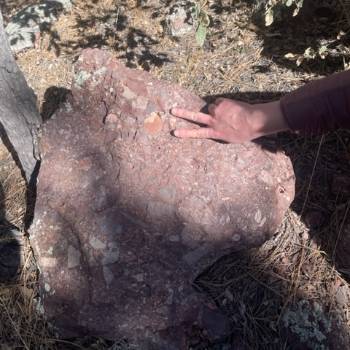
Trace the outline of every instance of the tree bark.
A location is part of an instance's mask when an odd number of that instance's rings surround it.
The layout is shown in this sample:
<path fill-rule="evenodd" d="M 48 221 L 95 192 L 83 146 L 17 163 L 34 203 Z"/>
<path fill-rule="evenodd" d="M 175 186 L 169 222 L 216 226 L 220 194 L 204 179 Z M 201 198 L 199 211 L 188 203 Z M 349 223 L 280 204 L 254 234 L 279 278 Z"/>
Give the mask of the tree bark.
<path fill-rule="evenodd" d="M 3 138 L 21 168 L 28 183 L 29 183 L 34 170 L 40 158 L 38 147 L 38 134 L 42 121 L 40 114 L 36 106 L 36 98 L 33 91 L 28 85 L 13 56 L 4 30 L 2 14 L 0 10 L 0 125 L 2 130 Z"/>

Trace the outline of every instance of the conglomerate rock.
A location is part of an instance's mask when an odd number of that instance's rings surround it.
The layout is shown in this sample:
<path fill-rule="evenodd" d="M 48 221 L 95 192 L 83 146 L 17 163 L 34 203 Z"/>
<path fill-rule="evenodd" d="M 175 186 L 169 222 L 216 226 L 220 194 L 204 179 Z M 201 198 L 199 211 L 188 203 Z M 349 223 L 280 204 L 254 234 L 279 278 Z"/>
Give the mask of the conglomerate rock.
<path fill-rule="evenodd" d="M 170 132 L 177 125 L 187 125 L 186 121 L 180 121 L 169 115 L 169 109 L 176 105 L 199 111 L 205 104 L 202 99 L 179 87 L 156 80 L 148 73 L 126 68 L 109 54 L 99 50 L 86 50 L 77 62 L 75 82 L 69 99 L 44 127 L 41 144 L 43 158 L 38 180 L 35 215 L 31 230 L 31 239 L 41 271 L 41 294 L 44 313 L 63 337 L 90 334 L 114 339 L 127 338 L 141 349 L 186 349 L 186 336 L 194 324 L 205 327 L 210 324 L 210 310 L 205 307 L 191 286 L 191 280 L 212 260 L 231 250 L 237 250 L 261 244 L 275 232 L 294 195 L 294 175 L 289 159 L 282 153 L 270 153 L 254 143 L 230 145 L 208 140 L 184 140 L 173 137 Z"/>

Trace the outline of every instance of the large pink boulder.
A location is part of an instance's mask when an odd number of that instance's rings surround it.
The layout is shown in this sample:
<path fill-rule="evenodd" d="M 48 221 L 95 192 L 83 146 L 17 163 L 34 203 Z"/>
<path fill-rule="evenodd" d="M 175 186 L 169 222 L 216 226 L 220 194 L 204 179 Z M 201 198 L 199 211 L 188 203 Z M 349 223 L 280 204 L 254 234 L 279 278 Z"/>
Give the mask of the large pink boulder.
<path fill-rule="evenodd" d="M 239 145 L 228 145 L 209 140 L 180 140 L 169 134 L 175 125 L 185 123 L 170 116 L 169 109 L 176 105 L 199 111 L 205 104 L 202 99 L 177 86 L 159 81 L 146 72 L 128 69 L 106 52 L 99 50 L 85 50 L 76 65 L 76 75 L 70 98 L 44 127 L 41 143 L 43 159 L 38 180 L 35 216 L 30 232 L 33 245 L 41 272 L 41 291 L 43 311 L 62 336 L 98 335 L 113 339 L 127 338 L 141 349 L 186 349 L 186 335 L 194 324 L 204 328 L 211 316 L 191 286 L 191 280 L 209 263 L 226 252 L 259 245 L 274 234 L 294 196 L 294 176 L 290 160 L 282 153 L 270 153 L 254 143 Z"/>

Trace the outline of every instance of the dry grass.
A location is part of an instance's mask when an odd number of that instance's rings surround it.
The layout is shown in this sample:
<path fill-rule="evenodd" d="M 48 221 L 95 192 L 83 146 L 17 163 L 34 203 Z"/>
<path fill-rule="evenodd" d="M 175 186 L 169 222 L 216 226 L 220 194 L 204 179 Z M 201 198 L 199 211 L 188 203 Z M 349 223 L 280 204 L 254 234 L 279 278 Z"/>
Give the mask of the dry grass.
<path fill-rule="evenodd" d="M 0 7 L 5 20 L 7 20 L 7 19 L 15 14 L 17 10 L 22 8 L 25 6 L 39 3 L 41 1 L 39 0 L 0 0 Z"/>
<path fill-rule="evenodd" d="M 298 344 L 300 334 L 289 334 L 284 322 L 284 316 L 301 300 L 308 301 L 312 305 L 316 303 L 322 306 L 324 311 L 324 317 L 334 322 L 334 328 L 327 343 L 330 349 L 337 348 L 341 345 L 347 347 L 349 343 L 348 326 L 349 328 L 349 306 L 346 302 L 340 307 L 337 298 L 338 287 L 343 287 L 342 292 L 349 296 L 349 286 L 339 273 L 326 259 L 326 255 L 315 241 L 309 237 L 307 228 L 300 223 L 300 218 L 291 211 L 286 215 L 284 223 L 276 237 L 258 249 L 228 256 L 217 263 L 195 282 L 202 289 L 209 293 L 223 310 L 231 317 L 234 327 L 234 333 L 242 335 L 233 339 L 245 349 L 276 349 L 293 348 L 287 340 L 289 336 L 294 339 L 294 344 Z M 319 343 L 314 342 L 314 348 L 321 348 Z M 334 333 L 338 335 L 335 341 Z M 310 312 L 309 318 L 313 319 Z"/>
<path fill-rule="evenodd" d="M 322 317 L 332 322 L 333 334 L 327 340 L 329 349 L 350 348 L 349 332 L 350 322 L 349 306 L 350 296 L 349 286 L 345 278 L 350 278 L 350 269 L 342 258 L 347 253 L 346 242 L 349 233 L 350 190 L 345 191 L 349 181 L 342 186 L 334 187 L 334 179 L 350 173 L 349 157 L 350 139 L 348 132 L 340 132 L 321 138 L 307 138 L 281 135 L 277 139 L 283 149 L 292 158 L 297 178 L 297 197 L 275 237 L 260 248 L 225 257 L 208 269 L 195 283 L 198 288 L 205 290 L 230 317 L 233 325 L 232 343 L 245 349 L 291 349 L 300 339 L 300 334 L 295 334 L 286 325 L 286 319 L 302 300 L 307 301 L 311 315 L 318 304 L 322 306 Z M 271 33 L 264 33 L 251 20 L 251 8 L 243 1 L 238 1 L 234 7 L 228 6 L 220 13 L 208 2 L 205 7 L 215 24 L 209 34 L 209 43 L 204 49 L 198 48 L 192 35 L 177 42 L 164 34 L 161 21 L 165 8 L 139 8 L 136 1 L 127 1 L 121 6 L 110 0 L 96 2 L 77 0 L 73 11 L 65 15 L 43 36 L 39 47 L 18 55 L 18 62 L 30 84 L 38 96 L 38 103 L 42 111 L 44 102 L 51 102 L 52 98 L 60 100 L 61 96 L 46 94 L 49 88 L 69 89 L 72 77 L 72 64 L 84 47 L 105 47 L 131 67 L 147 69 L 162 79 L 178 83 L 205 97 L 224 94 L 251 101 L 257 101 L 275 98 L 282 93 L 296 88 L 320 73 L 311 66 L 300 69 L 286 65 L 266 54 L 267 38 L 273 37 Z M 100 339 L 80 339 L 69 342 L 58 341 L 35 308 L 37 295 L 37 273 L 34 260 L 27 238 L 24 238 L 23 268 L 17 282 L 0 286 L 0 348 L 49 349 L 69 348 L 112 349 L 126 349 L 128 345 L 111 343 Z M 6 150 L 0 149 L 0 182 L 3 188 L 2 202 L 7 220 L 22 228 L 25 209 L 24 182 Z M 103 25 L 111 18 L 118 22 L 118 30 L 111 31 Z M 14 9 L 7 4 L 6 10 L 13 13 Z M 314 221 L 311 214 L 320 213 Z M 217 2 L 224 7 L 228 1 Z M 321 349 L 320 344 L 310 348 Z M 2 168 L 3 160 L 8 168 Z"/>
<path fill-rule="evenodd" d="M 0 142 L 0 202 L 1 218 L 5 219 L 12 224 L 20 228 L 23 228 L 23 221 L 25 213 L 25 194 L 26 190 L 25 186 L 25 182 L 21 176 L 20 170 L 16 165 L 6 147 Z"/>

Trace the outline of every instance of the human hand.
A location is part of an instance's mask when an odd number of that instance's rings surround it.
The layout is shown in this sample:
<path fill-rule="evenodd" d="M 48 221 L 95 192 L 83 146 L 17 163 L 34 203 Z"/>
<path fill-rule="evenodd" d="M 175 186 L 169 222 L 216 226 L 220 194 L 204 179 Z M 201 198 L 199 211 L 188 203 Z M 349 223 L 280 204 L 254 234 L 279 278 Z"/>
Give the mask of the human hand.
<path fill-rule="evenodd" d="M 173 132 L 176 137 L 187 138 L 214 139 L 234 143 L 242 143 L 269 134 L 288 129 L 288 127 L 284 119 L 280 106 L 279 101 L 262 104 L 250 104 L 238 101 L 223 98 L 219 98 L 212 104 L 208 107 L 209 114 L 199 112 L 195 112 L 180 108 L 174 108 L 170 111 L 174 116 L 194 122 L 206 126 L 195 129 L 177 129 Z"/>

